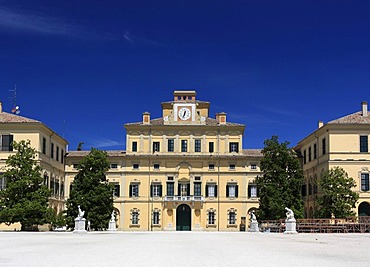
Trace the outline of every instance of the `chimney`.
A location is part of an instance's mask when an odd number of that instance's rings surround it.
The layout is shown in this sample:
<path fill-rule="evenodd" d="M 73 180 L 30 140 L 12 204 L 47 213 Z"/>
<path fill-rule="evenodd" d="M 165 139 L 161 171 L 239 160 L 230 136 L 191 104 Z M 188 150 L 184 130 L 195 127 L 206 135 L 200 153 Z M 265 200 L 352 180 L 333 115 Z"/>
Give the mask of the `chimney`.
<path fill-rule="evenodd" d="M 324 126 L 324 122 L 320 120 L 319 122 L 318 120 L 318 128 L 320 128 Z"/>
<path fill-rule="evenodd" d="M 150 124 L 150 113 L 148 112 L 144 112 L 143 115 L 143 124 L 147 124 L 146 125 Z"/>
<path fill-rule="evenodd" d="M 0 100 L 0 113 L 2 113 L 2 102 Z"/>
<path fill-rule="evenodd" d="M 216 119 L 217 123 L 221 125 L 225 125 L 226 123 L 226 113 L 222 112 L 216 114 Z"/>
<path fill-rule="evenodd" d="M 362 107 L 362 116 L 367 117 L 368 115 L 368 103 L 365 101 L 364 101 L 361 103 Z"/>

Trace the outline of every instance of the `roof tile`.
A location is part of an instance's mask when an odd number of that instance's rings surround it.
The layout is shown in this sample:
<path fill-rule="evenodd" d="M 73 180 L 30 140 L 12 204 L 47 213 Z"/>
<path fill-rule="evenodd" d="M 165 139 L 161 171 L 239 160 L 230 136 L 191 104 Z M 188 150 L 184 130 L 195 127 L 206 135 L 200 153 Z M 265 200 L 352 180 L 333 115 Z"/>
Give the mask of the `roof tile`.
<path fill-rule="evenodd" d="M 0 123 L 41 123 L 41 122 L 36 120 L 13 114 L 5 112 L 1 112 L 0 115 Z"/>

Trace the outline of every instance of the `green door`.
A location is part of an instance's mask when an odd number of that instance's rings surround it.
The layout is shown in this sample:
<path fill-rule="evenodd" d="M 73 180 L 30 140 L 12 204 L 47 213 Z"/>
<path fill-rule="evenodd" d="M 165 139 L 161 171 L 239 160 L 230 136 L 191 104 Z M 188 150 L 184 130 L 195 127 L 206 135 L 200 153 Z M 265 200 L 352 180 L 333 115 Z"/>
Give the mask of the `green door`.
<path fill-rule="evenodd" d="M 178 207 L 176 211 L 176 230 L 179 231 L 191 231 L 191 209 L 188 205 L 184 204 L 183 204 L 179 206 Z"/>

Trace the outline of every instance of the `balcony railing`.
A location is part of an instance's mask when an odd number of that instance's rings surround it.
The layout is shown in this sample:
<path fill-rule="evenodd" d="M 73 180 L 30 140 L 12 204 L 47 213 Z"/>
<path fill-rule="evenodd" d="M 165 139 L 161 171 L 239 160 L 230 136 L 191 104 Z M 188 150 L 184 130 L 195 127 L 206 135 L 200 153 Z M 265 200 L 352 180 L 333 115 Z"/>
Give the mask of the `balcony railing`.
<path fill-rule="evenodd" d="M 202 196 L 165 196 L 164 199 L 165 202 L 177 201 L 178 202 L 202 202 L 204 201 L 204 197 Z"/>

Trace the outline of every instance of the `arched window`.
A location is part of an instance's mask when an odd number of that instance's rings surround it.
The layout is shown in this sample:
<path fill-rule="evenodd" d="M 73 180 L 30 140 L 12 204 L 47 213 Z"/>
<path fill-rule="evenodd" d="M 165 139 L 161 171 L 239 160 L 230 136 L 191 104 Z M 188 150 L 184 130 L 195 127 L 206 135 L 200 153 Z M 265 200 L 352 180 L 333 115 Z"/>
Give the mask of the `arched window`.
<path fill-rule="evenodd" d="M 367 202 L 364 202 L 360 203 L 360 204 L 358 208 L 358 215 L 361 216 L 370 216 L 370 204 Z"/>

